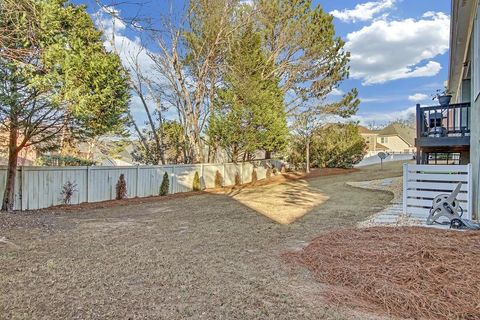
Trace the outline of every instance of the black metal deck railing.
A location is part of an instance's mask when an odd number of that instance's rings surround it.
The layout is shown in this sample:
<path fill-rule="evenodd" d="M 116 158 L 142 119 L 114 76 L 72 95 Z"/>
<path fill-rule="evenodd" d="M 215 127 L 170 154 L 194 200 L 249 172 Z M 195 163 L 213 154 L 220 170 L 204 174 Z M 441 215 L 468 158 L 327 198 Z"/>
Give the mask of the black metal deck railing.
<path fill-rule="evenodd" d="M 460 103 L 458 104 L 452 104 L 444 107 L 440 106 L 436 106 L 422 107 L 417 104 L 417 138 L 432 138 L 455 137 L 465 137 L 470 136 L 470 111 L 471 113 L 470 103 Z"/>

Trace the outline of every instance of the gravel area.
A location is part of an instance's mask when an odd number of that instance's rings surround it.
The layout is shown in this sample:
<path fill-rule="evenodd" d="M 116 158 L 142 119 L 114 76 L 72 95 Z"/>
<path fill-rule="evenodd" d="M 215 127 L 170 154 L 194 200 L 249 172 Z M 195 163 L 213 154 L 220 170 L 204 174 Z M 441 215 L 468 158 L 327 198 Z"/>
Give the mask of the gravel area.
<path fill-rule="evenodd" d="M 376 319 L 374 317 L 323 302 L 321 293 L 326 287 L 314 281 L 307 270 L 294 270 L 282 260 L 281 255 L 284 251 L 299 250 L 320 234 L 337 228 L 350 227 L 388 206 L 393 197 L 391 193 L 354 188 L 346 182 L 399 177 L 402 170 L 401 163 L 387 163 L 383 172 L 374 166 L 333 176 L 321 176 L 297 182 L 307 185 L 311 191 L 322 194 L 329 199 L 311 208 L 295 222 L 287 225 L 277 223 L 228 195 L 202 193 L 186 197 L 174 197 L 168 200 L 125 203 L 102 207 L 87 206 L 76 210 L 59 209 L 28 214 L 0 215 L 0 319 Z"/>

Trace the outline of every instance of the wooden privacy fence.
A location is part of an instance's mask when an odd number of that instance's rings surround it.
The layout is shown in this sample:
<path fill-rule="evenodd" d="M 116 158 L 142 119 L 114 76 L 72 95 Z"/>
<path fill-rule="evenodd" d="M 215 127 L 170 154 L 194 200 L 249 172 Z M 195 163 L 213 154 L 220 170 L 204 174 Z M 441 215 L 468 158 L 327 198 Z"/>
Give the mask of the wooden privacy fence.
<path fill-rule="evenodd" d="M 458 183 L 462 183 L 461 190 L 457 198 L 464 212 L 463 217 L 470 219 L 472 218 L 472 171 L 471 164 L 467 165 L 426 165 L 404 164 L 403 173 L 403 211 L 408 215 L 427 218 L 434 198 L 440 194 L 449 194 L 455 189 Z"/>
<path fill-rule="evenodd" d="M 240 163 L 175 165 L 149 166 L 127 166 L 117 167 L 95 166 L 63 167 L 47 167 L 23 166 L 18 168 L 16 176 L 14 210 L 32 210 L 50 207 L 56 205 L 62 204 L 62 198 L 61 194 L 62 188 L 68 181 L 76 184 L 76 190 L 71 199 L 71 204 L 77 204 L 87 202 L 96 202 L 116 199 L 116 185 L 120 175 L 124 174 L 127 186 L 127 194 L 128 198 L 153 196 L 159 194 L 159 189 L 165 172 L 167 172 L 170 180 L 170 187 L 169 194 L 192 191 L 194 175 L 197 171 L 205 187 L 210 188 L 215 187 L 215 175 L 218 169 L 222 176 L 224 186 L 234 185 L 236 173 L 240 175 L 241 183 L 251 182 L 253 169 L 255 169 L 259 180 L 266 178 L 267 169 L 272 166 L 280 168 L 281 162 L 277 160 L 264 160 Z M 3 197 L 7 171 L 5 167 L 0 167 L 0 201 Z"/>

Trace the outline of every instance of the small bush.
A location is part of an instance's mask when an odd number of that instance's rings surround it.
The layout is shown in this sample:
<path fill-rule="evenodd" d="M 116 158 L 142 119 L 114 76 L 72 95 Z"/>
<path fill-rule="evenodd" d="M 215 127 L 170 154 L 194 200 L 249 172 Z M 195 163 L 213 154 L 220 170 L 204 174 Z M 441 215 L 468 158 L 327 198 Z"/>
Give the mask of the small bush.
<path fill-rule="evenodd" d="M 223 186 L 223 178 L 219 170 L 217 170 L 215 175 L 215 179 L 214 184 L 215 182 L 215 188 L 222 188 Z"/>
<path fill-rule="evenodd" d="M 253 183 L 257 182 L 258 178 L 257 175 L 257 171 L 254 169 L 252 172 L 252 183 Z"/>
<path fill-rule="evenodd" d="M 267 168 L 266 175 L 266 179 L 270 179 L 272 174 L 272 170 L 271 168 Z"/>
<path fill-rule="evenodd" d="M 201 189 L 200 179 L 198 171 L 196 171 L 194 176 L 193 183 L 193 191 L 200 191 Z"/>
<path fill-rule="evenodd" d="M 91 166 L 97 163 L 94 161 L 84 159 L 72 156 L 67 156 L 55 155 L 51 156 L 47 155 L 43 155 L 36 160 L 36 164 L 42 166 Z"/>
<path fill-rule="evenodd" d="M 127 198 L 127 188 L 126 181 L 124 175 L 125 174 L 121 174 L 118 181 L 116 185 L 116 199 L 119 200 Z"/>
<path fill-rule="evenodd" d="M 237 186 L 241 185 L 241 179 L 240 174 L 238 171 L 235 175 L 235 185 Z"/>
<path fill-rule="evenodd" d="M 163 196 L 167 195 L 169 192 L 169 177 L 167 172 L 165 172 L 163 176 L 162 182 L 160 188 L 160 195 Z"/>
<path fill-rule="evenodd" d="M 62 187 L 61 195 L 63 204 L 67 205 L 71 203 L 71 199 L 74 193 L 79 190 L 76 189 L 77 185 L 76 183 L 69 181 L 67 181 Z"/>
<path fill-rule="evenodd" d="M 276 168 L 275 167 L 272 169 L 272 173 L 275 175 L 277 175 L 278 172 Z"/>

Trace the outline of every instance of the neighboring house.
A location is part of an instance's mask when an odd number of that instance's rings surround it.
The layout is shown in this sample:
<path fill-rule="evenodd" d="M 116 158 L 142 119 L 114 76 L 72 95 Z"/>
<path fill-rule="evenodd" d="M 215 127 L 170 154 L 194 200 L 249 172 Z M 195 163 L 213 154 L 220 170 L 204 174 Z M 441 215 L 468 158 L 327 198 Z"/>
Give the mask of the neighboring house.
<path fill-rule="evenodd" d="M 80 158 L 94 160 L 98 165 L 105 166 L 125 166 L 134 165 L 134 160 L 132 154 L 134 150 L 133 143 L 129 143 L 119 149 L 118 145 L 114 142 L 116 140 L 104 139 L 92 146 L 87 143 L 83 142 L 79 143 L 77 147 L 78 151 L 78 155 Z"/>
<path fill-rule="evenodd" d="M 415 129 L 407 125 L 399 123 L 393 123 L 380 130 L 371 130 L 362 126 L 359 126 L 359 132 L 365 140 L 368 148 L 368 155 L 373 155 L 379 152 L 398 153 L 411 153 L 415 152 Z"/>
<path fill-rule="evenodd" d="M 17 165 L 21 166 L 26 165 L 24 166 L 29 166 L 34 164 L 38 157 L 38 152 L 34 146 L 23 147 L 18 156 Z M 6 131 L 0 131 L 0 165 L 8 165 L 8 143 L 9 133 Z M 20 135 L 18 138 L 20 140 L 24 137 Z"/>
<path fill-rule="evenodd" d="M 448 88 L 453 94 L 450 104 L 446 107 L 435 106 L 427 107 L 417 106 L 417 162 L 423 164 L 472 164 L 473 174 L 472 178 L 473 186 L 473 214 L 480 212 L 479 190 L 480 144 L 480 56 L 480 23 L 479 0 L 452 0 L 450 47 L 450 58 Z"/>
<path fill-rule="evenodd" d="M 362 126 L 358 126 L 358 129 L 360 134 L 364 139 L 367 146 L 367 152 L 369 153 L 373 153 L 377 151 L 379 147 L 378 145 L 377 147 L 377 138 L 378 134 L 375 130 L 371 130 L 367 128 Z"/>

